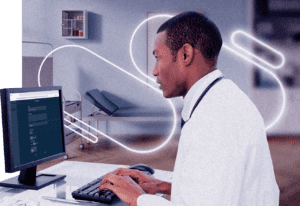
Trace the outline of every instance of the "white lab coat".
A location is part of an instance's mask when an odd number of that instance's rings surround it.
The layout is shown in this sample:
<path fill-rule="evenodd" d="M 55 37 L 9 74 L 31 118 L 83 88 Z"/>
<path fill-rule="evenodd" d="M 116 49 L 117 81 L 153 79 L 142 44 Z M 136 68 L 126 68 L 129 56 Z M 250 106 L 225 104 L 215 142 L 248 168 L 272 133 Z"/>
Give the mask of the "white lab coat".
<path fill-rule="evenodd" d="M 275 179 L 274 170 L 267 141 L 264 122 L 258 110 L 246 95 L 231 81 L 227 79 L 223 79 L 214 85 L 204 97 L 189 119 L 192 108 L 199 97 L 209 84 L 222 75 L 219 70 L 215 70 L 198 81 L 188 92 L 184 100 L 184 107 L 182 113 L 182 117 L 186 123 L 182 129 L 174 171 L 173 170 L 171 201 L 165 199 L 157 196 L 145 194 L 140 196 L 137 202 L 139 206 L 148 206 L 152 205 L 169 206 L 197 205 L 226 206 L 272 206 L 279 205 L 279 189 Z"/>

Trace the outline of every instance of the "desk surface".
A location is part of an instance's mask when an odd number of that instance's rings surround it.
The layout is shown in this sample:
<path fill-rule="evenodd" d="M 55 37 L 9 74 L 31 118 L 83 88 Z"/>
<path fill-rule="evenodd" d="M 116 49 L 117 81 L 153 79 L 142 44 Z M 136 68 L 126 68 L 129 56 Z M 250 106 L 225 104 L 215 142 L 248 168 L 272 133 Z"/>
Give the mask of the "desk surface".
<path fill-rule="evenodd" d="M 45 200 L 40 197 L 44 196 L 55 197 L 66 199 L 73 199 L 71 193 L 75 190 L 83 185 L 88 183 L 93 180 L 118 168 L 122 167 L 126 168 L 129 166 L 123 165 L 106 164 L 98 163 L 91 163 L 72 161 L 65 161 L 42 171 L 38 173 L 56 174 L 67 175 L 65 179 L 61 181 L 51 185 L 39 190 L 12 189 L 10 188 L 0 187 L 0 205 L 10 205 L 18 200 L 27 201 L 33 200 L 40 203 L 40 206 L 72 205 L 71 204 L 67 204 Z M 171 182 L 172 172 L 159 170 L 155 169 L 154 177 L 161 180 Z M 113 205 L 119 206 L 125 205 L 123 202 L 120 201 Z M 100 205 L 108 205 L 106 204 L 99 204 Z"/>

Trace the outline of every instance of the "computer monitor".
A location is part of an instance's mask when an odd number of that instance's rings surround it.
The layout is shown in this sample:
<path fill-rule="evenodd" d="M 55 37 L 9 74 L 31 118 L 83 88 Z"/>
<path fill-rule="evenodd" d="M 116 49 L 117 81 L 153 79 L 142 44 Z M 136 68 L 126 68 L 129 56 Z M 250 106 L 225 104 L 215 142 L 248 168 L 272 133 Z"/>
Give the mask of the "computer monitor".
<path fill-rule="evenodd" d="M 4 151 L 5 163 L 5 172 L 9 173 L 21 171 L 19 176 L 5 180 L 0 182 L 0 186 L 27 189 L 33 189 L 37 190 L 53 183 L 66 177 L 65 175 L 42 174 L 36 173 L 37 165 L 61 157 L 65 155 L 64 128 L 62 100 L 62 87 L 58 86 L 52 87 L 17 88 L 1 89 L 1 106 L 3 130 Z"/>

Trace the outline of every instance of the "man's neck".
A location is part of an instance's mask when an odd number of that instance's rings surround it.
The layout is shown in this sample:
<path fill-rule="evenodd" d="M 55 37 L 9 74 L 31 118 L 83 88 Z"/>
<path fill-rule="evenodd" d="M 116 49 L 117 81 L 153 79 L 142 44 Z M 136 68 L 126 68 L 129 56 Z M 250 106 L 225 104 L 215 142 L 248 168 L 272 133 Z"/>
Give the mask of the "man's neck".
<path fill-rule="evenodd" d="M 218 68 L 214 67 L 212 67 L 206 70 L 198 73 L 199 74 L 195 73 L 190 75 L 189 76 L 187 84 L 187 88 L 186 92 L 183 96 L 183 98 L 184 98 L 193 85 L 202 78 L 208 74 L 216 70 Z"/>

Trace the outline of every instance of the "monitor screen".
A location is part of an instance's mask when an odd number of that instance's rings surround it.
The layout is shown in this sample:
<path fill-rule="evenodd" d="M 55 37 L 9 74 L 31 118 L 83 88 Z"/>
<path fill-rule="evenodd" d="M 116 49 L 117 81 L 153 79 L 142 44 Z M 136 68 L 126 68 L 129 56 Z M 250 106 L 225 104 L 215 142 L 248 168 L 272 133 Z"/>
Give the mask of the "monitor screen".
<path fill-rule="evenodd" d="M 21 93 L 10 93 L 12 140 L 12 144 L 14 168 L 16 168 L 27 163 L 43 159 L 56 154 L 64 152 L 64 144 L 62 131 L 60 105 L 59 92 L 57 89 L 52 91 L 41 91 Z"/>
<path fill-rule="evenodd" d="M 21 170 L 18 180 L 18 185 L 23 182 L 25 185 L 36 184 L 37 177 L 36 174 L 36 165 L 52 160 L 65 155 L 63 115 L 61 87 L 36 87 L 34 88 L 19 88 L 5 89 L 1 90 L 1 101 L 4 145 L 5 161 L 5 168 L 6 172 L 13 172 Z M 22 179 L 22 173 L 33 173 L 31 178 L 35 177 L 35 180 Z M 46 179 L 50 179 L 48 175 Z"/>

